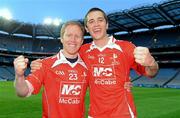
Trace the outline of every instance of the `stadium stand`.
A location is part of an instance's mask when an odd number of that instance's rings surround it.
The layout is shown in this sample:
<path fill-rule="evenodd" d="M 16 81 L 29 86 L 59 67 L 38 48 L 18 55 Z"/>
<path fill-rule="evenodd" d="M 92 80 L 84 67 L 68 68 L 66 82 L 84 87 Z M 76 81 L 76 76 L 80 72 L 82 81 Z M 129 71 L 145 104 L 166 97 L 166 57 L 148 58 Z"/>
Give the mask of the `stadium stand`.
<path fill-rule="evenodd" d="M 169 29 L 165 29 L 150 31 L 143 32 L 130 34 L 126 35 L 115 35 L 115 37 L 119 38 L 117 39 L 122 39 L 122 40 L 126 39 L 127 41 L 127 39 L 134 43 L 135 44 L 139 46 L 145 46 L 151 48 L 169 47 L 178 46 L 180 45 L 180 36 L 179 38 L 180 29 L 176 28 L 171 28 Z"/>
<path fill-rule="evenodd" d="M 109 26 L 108 33 L 114 36 L 118 39 L 123 40 L 127 40 L 132 42 L 138 46 L 147 46 L 150 50 L 160 66 L 160 70 L 158 74 L 155 78 L 151 79 L 141 76 L 137 75 L 134 71 L 131 71 L 131 77 L 132 81 L 135 86 L 160 87 L 180 88 L 180 6 L 180 0 L 167 0 L 162 2 L 130 9 L 121 11 L 115 11 L 108 14 Z M 59 51 L 62 46 L 59 40 L 60 35 L 59 33 L 62 23 L 58 26 L 39 24 L 33 24 L 21 22 L 13 20 L 7 20 L 1 17 L 0 18 L 0 81 L 4 81 L 13 80 L 14 78 L 13 61 L 15 57 L 22 54 L 29 58 L 31 61 L 38 58 L 44 58 L 52 55 Z M 84 43 L 88 43 L 92 41 L 92 40 L 88 33 L 85 33 L 85 38 Z M 83 18 L 76 21 L 78 21 L 83 24 Z M 30 72 L 29 67 L 26 73 L 27 74 Z"/>
<path fill-rule="evenodd" d="M 0 46 L 0 48 L 3 48 L 9 50 L 7 51 L 23 52 L 51 52 L 49 51 L 53 52 L 57 52 L 58 51 L 60 46 L 61 46 L 61 44 L 59 40 L 40 39 L 35 41 L 32 40 L 32 38 L 12 36 L 2 35 L 1 33 L 0 38 L 1 42 L 2 42 Z"/>
<path fill-rule="evenodd" d="M 9 81 L 14 79 L 14 72 L 12 71 L 14 71 L 12 67 L 11 65 L 11 67 L 5 66 L 0 66 L 0 81 Z"/>
<path fill-rule="evenodd" d="M 168 83 L 167 84 L 165 87 L 172 88 L 180 88 L 180 69 L 177 74 L 173 79 L 171 79 L 173 80 Z"/>
<path fill-rule="evenodd" d="M 32 46 L 32 50 L 30 51 L 35 52 L 48 52 L 49 53 L 54 52 L 54 53 L 59 51 L 59 48 L 63 46 L 62 45 L 59 40 L 45 40 L 39 39 L 41 40 L 34 41 Z"/>
<path fill-rule="evenodd" d="M 135 86 L 139 86 L 154 87 L 163 87 L 165 86 L 165 82 L 166 84 L 169 80 L 174 79 L 178 71 L 176 69 L 172 68 L 164 68 L 160 69 L 158 74 L 155 78 L 151 79 L 143 76 L 139 78 L 139 79 L 133 82 L 133 83 Z"/>

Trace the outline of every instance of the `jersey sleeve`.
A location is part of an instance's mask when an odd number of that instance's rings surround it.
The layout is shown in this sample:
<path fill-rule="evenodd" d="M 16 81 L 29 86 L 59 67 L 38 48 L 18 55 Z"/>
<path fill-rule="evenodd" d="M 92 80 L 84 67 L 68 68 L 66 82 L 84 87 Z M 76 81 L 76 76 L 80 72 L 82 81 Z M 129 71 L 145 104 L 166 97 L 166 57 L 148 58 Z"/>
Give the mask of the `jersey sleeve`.
<path fill-rule="evenodd" d="M 38 94 L 40 90 L 44 80 L 45 75 L 46 71 L 45 73 L 45 67 L 42 63 L 42 67 L 38 70 L 30 74 L 26 77 L 26 80 L 32 84 L 33 89 L 32 94 Z"/>
<path fill-rule="evenodd" d="M 126 54 L 129 65 L 129 68 L 134 69 L 138 74 L 142 75 L 146 75 L 145 71 L 145 67 L 135 62 L 134 54 L 134 50 L 136 47 L 133 43 L 126 41 L 124 41 L 123 49 L 124 48 L 123 50 L 125 50 L 125 54 Z"/>

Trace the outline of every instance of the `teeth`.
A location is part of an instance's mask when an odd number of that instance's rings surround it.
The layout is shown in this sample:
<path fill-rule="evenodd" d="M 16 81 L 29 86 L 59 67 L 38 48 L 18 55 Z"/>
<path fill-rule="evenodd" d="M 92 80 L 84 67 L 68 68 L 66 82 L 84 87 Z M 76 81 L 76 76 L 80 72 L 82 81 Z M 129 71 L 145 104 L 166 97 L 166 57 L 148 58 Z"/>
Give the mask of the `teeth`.
<path fill-rule="evenodd" d="M 68 46 L 75 47 L 75 45 L 74 45 L 70 45 Z"/>
<path fill-rule="evenodd" d="M 74 46 L 76 44 L 72 43 L 67 44 L 70 46 Z"/>
<path fill-rule="evenodd" d="M 95 29 L 94 32 L 100 31 L 100 29 Z"/>

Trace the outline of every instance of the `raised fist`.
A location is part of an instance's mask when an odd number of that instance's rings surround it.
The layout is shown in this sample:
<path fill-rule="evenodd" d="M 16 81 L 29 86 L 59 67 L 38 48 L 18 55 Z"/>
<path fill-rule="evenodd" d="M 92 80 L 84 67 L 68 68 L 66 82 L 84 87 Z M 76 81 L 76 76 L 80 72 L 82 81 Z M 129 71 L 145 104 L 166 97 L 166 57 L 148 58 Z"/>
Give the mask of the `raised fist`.
<path fill-rule="evenodd" d="M 148 48 L 146 47 L 136 47 L 134 50 L 134 56 L 136 63 L 138 63 L 144 66 L 152 66 L 154 64 L 155 60 L 151 55 Z"/>
<path fill-rule="evenodd" d="M 25 58 L 25 57 L 21 55 L 22 56 L 17 56 L 19 57 L 15 58 L 13 64 L 14 62 L 14 67 L 16 76 L 21 77 L 19 76 L 24 76 L 24 73 L 27 68 L 28 60 L 29 62 L 28 58 Z"/>

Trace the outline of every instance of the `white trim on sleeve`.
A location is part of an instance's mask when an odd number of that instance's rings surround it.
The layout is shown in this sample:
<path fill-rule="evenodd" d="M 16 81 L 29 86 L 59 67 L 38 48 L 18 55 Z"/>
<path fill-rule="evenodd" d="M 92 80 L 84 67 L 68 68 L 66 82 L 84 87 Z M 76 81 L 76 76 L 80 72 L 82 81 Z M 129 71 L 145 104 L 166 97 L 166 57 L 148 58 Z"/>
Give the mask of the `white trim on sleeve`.
<path fill-rule="evenodd" d="M 27 85 L 29 90 L 27 95 L 25 96 L 27 97 L 31 96 L 33 91 L 34 91 L 34 88 L 32 84 L 27 80 L 24 81 L 28 84 Z"/>

